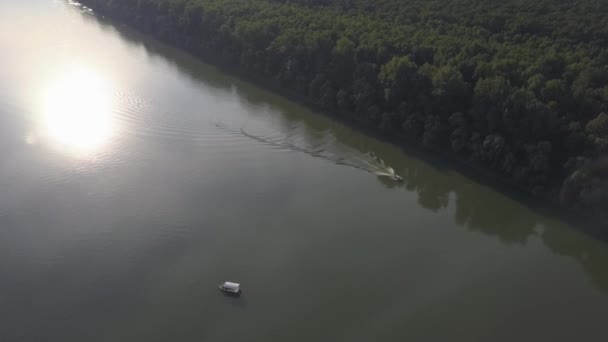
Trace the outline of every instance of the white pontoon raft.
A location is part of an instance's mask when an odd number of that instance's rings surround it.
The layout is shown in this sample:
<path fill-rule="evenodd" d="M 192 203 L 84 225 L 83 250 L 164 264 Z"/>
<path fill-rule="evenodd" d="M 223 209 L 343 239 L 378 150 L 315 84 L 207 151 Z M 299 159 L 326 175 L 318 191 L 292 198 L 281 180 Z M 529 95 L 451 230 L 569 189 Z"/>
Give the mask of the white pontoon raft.
<path fill-rule="evenodd" d="M 231 282 L 223 282 L 225 283 L 218 285 L 219 290 L 225 293 L 233 295 L 240 295 L 241 293 L 240 284 Z"/>

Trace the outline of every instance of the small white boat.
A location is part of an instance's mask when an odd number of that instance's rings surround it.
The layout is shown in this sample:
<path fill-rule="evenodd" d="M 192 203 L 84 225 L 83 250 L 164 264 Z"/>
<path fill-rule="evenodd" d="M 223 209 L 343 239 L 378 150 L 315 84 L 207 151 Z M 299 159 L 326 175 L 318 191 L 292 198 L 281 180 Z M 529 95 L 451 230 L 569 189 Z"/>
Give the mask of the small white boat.
<path fill-rule="evenodd" d="M 232 282 L 224 282 L 218 286 L 219 290 L 227 294 L 233 295 L 237 295 L 237 296 L 241 294 L 240 284 Z"/>

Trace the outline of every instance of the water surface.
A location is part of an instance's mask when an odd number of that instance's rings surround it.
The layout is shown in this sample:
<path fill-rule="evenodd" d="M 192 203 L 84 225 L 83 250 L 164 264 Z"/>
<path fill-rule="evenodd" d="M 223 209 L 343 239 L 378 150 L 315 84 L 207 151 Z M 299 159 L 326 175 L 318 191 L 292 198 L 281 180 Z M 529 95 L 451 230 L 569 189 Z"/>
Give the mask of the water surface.
<path fill-rule="evenodd" d="M 588 237 L 558 221 L 536 213 L 490 189 L 449 170 L 439 169 L 274 95 L 229 76 L 178 51 L 104 20 L 80 7 L 57 1 L 0 1 L 0 254 L 0 341 L 406 341 L 605 341 L 608 306 L 608 250 L 606 244 Z M 215 289 L 219 281 L 241 281 L 245 294 L 239 299 L 224 297 Z M 403 184 L 375 174 L 390 167 L 406 179 Z"/>

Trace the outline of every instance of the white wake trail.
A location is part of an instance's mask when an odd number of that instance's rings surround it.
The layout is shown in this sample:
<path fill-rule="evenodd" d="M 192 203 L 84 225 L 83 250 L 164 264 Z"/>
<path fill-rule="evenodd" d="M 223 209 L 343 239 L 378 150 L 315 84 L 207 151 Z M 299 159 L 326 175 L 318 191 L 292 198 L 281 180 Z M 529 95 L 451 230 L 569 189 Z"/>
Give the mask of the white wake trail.
<path fill-rule="evenodd" d="M 253 133 L 242 128 L 238 129 L 234 129 L 219 123 L 215 123 L 216 127 L 234 134 L 239 134 L 261 144 L 284 150 L 288 150 L 303 153 L 313 157 L 327 160 L 339 165 L 349 166 L 381 177 L 387 177 L 399 182 L 403 179 L 396 174 L 394 169 L 386 164 L 382 159 L 377 157 L 374 152 L 364 153 L 340 144 L 333 139 L 329 139 L 323 138 L 324 142 L 311 146 L 307 146 L 301 142 L 297 144 L 290 141 L 289 137 L 269 137 Z M 332 143 L 327 143 L 328 139 Z"/>

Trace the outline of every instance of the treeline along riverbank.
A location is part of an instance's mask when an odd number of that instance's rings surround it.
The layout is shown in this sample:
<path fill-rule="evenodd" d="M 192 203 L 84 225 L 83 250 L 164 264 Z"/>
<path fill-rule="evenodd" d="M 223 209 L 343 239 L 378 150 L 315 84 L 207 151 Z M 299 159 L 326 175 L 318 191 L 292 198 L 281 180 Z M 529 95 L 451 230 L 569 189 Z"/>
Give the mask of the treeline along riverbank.
<path fill-rule="evenodd" d="M 275 87 L 285 89 L 295 98 L 319 108 L 328 115 L 353 123 L 395 141 L 416 141 L 431 150 L 479 165 L 502 181 L 524 191 L 606 223 L 608 204 L 608 161 L 601 159 L 608 151 L 608 1 L 508 0 L 500 2 L 488 0 L 289 0 L 80 0 L 96 11 L 186 50 L 208 61 L 235 69 Z"/>

